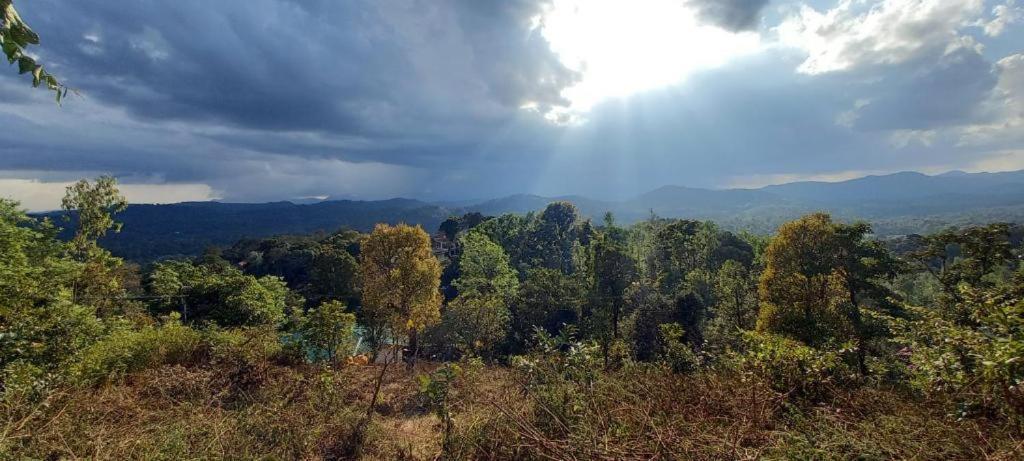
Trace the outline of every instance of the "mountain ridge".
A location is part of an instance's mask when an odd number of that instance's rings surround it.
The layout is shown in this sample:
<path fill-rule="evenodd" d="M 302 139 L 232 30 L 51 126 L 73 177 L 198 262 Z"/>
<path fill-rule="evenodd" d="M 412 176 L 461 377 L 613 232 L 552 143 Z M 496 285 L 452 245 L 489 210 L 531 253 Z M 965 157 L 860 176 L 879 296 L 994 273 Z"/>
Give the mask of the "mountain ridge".
<path fill-rule="evenodd" d="M 172 255 L 193 255 L 212 245 L 229 245 L 240 238 L 302 233 L 329 232 L 345 227 L 367 232 L 378 222 L 419 224 L 432 233 L 446 217 L 471 212 L 493 215 L 539 211 L 552 201 L 572 201 L 585 217 L 598 219 L 606 212 L 613 212 L 621 223 L 630 223 L 646 219 L 653 213 L 661 217 L 712 220 L 729 229 L 768 233 L 784 222 L 810 212 L 826 211 L 843 220 L 863 219 L 872 223 L 880 234 L 934 231 L 948 225 L 976 224 L 994 220 L 1024 222 L 1024 170 L 998 173 L 974 173 L 952 172 L 935 175 L 908 172 L 867 176 L 839 182 L 804 181 L 756 188 L 712 189 L 667 185 L 621 201 L 600 200 L 578 195 L 548 197 L 532 194 L 515 194 L 472 203 L 465 201 L 433 202 L 402 197 L 383 200 L 329 200 L 298 204 L 288 201 L 262 203 L 186 202 L 171 204 L 133 204 L 117 218 L 124 223 L 124 231 L 104 238 L 103 243 L 114 253 L 129 259 L 146 260 Z M 57 215 L 53 212 L 36 215 Z"/>

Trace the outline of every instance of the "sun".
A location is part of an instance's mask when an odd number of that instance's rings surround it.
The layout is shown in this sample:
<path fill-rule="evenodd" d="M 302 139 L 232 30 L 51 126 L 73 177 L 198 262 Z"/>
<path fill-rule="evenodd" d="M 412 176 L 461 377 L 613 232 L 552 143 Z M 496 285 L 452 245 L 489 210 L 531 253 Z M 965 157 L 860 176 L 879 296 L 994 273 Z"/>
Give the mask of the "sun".
<path fill-rule="evenodd" d="M 584 112 L 602 101 L 679 83 L 695 71 L 721 66 L 735 57 L 756 51 L 760 46 L 759 35 L 753 32 L 735 33 L 700 22 L 695 11 L 682 0 L 556 0 L 540 19 L 539 25 L 541 32 L 564 65 L 581 73 L 581 81 L 564 91 L 563 95 L 571 102 L 570 111 Z"/>

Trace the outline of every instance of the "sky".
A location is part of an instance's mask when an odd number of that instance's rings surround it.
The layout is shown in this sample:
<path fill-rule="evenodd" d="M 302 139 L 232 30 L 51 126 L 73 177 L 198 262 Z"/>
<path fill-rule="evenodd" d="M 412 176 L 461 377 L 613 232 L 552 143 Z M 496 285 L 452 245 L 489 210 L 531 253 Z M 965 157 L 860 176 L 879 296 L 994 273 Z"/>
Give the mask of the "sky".
<path fill-rule="evenodd" d="M 1024 0 L 132 0 L 17 0 L 22 16 L 43 39 L 31 53 L 78 93 L 58 106 L 44 89 L 35 90 L 12 68 L 0 73 L 0 193 L 33 210 L 56 209 L 68 182 L 104 174 L 115 175 L 132 203 L 160 203 L 197 200 L 254 202 L 316 198 L 348 199 L 417 198 L 427 200 L 475 200 L 519 193 L 622 199 L 666 185 L 718 188 L 751 187 L 802 180 L 835 180 L 900 171 L 1002 171 L 1024 169 Z"/>

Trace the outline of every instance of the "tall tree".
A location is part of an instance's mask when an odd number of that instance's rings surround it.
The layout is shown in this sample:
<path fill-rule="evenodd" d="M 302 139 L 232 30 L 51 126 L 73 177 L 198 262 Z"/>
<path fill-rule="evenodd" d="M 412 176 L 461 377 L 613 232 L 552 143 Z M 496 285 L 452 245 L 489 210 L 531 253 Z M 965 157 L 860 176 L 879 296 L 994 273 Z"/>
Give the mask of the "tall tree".
<path fill-rule="evenodd" d="M 440 264 L 431 251 L 430 236 L 418 226 L 378 224 L 362 244 L 360 266 L 363 283 L 362 300 L 367 319 L 394 332 L 404 332 L 408 337 L 408 346 L 412 354 L 409 364 L 410 370 L 414 365 L 418 351 L 417 334 L 426 327 L 439 321 L 441 298 L 439 289 L 441 270 Z"/>
<path fill-rule="evenodd" d="M 882 303 L 891 294 L 887 284 L 894 279 L 900 270 L 900 266 L 881 243 L 867 238 L 872 229 L 867 223 L 858 223 L 847 225 L 837 223 L 833 225 L 837 240 L 837 272 L 843 279 L 848 298 L 844 313 L 853 330 L 856 341 L 856 350 L 859 370 L 863 374 L 867 374 L 866 351 L 869 333 L 861 311 L 866 302 Z"/>
<path fill-rule="evenodd" d="M 571 202 L 555 202 L 548 205 L 540 214 L 532 224 L 527 240 L 526 252 L 530 255 L 531 266 L 559 270 L 566 274 L 572 274 L 575 269 L 573 254 L 573 249 L 579 237 L 579 212 Z"/>
<path fill-rule="evenodd" d="M 62 202 L 66 220 L 71 220 L 72 216 L 76 217 L 77 223 L 74 235 L 69 244 L 72 257 L 84 264 L 80 279 L 75 283 L 74 294 L 76 300 L 86 301 L 95 306 L 102 312 L 108 313 L 115 309 L 123 308 L 123 300 L 119 300 L 124 294 L 118 270 L 122 263 L 120 259 L 112 256 L 109 252 L 98 245 L 98 240 L 112 230 L 118 232 L 122 225 L 114 220 L 114 214 L 124 210 L 127 206 L 127 201 L 117 188 L 116 179 L 109 176 L 102 176 L 94 182 L 82 180 L 68 187 Z"/>
<path fill-rule="evenodd" d="M 310 283 L 308 296 L 314 300 L 336 300 L 353 303 L 358 302 L 359 273 L 358 275 L 359 264 L 356 258 L 359 251 L 359 243 L 360 235 L 354 231 L 340 231 L 321 242 L 313 251 L 312 266 L 309 270 L 310 274 Z"/>
<path fill-rule="evenodd" d="M 114 220 L 113 215 L 127 209 L 127 201 L 118 189 L 116 179 L 110 176 L 101 176 L 93 182 L 83 179 L 68 187 L 65 196 L 62 201 L 62 207 L 66 213 L 65 217 L 70 221 L 72 213 L 77 219 L 77 227 L 71 243 L 75 250 L 81 252 L 80 256 L 95 248 L 97 240 L 110 231 L 119 232 L 122 225 Z"/>
<path fill-rule="evenodd" d="M 747 330 L 753 328 L 756 314 L 756 307 L 753 301 L 755 297 L 755 288 L 747 269 L 742 263 L 734 260 L 727 260 L 722 266 L 715 277 L 716 319 L 721 319 L 726 327 L 733 330 Z"/>
<path fill-rule="evenodd" d="M 813 346 L 822 345 L 834 338 L 845 326 L 841 313 L 842 304 L 848 301 L 848 294 L 842 277 L 837 271 L 837 239 L 831 218 L 825 214 L 812 214 L 783 225 L 765 251 L 765 267 L 759 282 L 759 293 L 761 305 L 757 325 L 758 329 L 787 335 Z"/>
<path fill-rule="evenodd" d="M 532 340 L 535 327 L 540 327 L 553 336 L 558 335 L 566 325 L 573 325 L 577 323 L 586 298 L 586 287 L 581 285 L 578 279 L 564 274 L 556 269 L 539 268 L 530 270 L 522 284 L 519 298 L 516 302 L 513 314 L 513 334 L 519 346 L 524 346 Z"/>
<path fill-rule="evenodd" d="M 460 276 L 455 282 L 459 294 L 447 308 L 444 315 L 447 333 L 463 351 L 475 354 L 486 354 L 493 350 L 495 344 L 505 336 L 509 320 L 509 308 L 519 291 L 519 282 L 516 272 L 511 268 L 508 257 L 500 247 L 480 232 L 471 231 L 463 239 L 463 252 L 459 260 Z"/>
<path fill-rule="evenodd" d="M 65 364 L 67 359 L 93 341 L 102 333 L 103 327 L 92 308 L 72 302 L 71 287 L 80 278 L 81 264 L 71 259 L 65 250 L 65 244 L 56 238 L 57 230 L 48 220 L 36 220 L 29 217 L 16 202 L 0 198 L 0 388 L 8 374 L 8 366 L 17 363 L 43 371 L 52 371 Z"/>
<path fill-rule="evenodd" d="M 965 302 L 960 288 L 963 283 L 978 286 L 986 284 L 984 279 L 992 270 L 1013 260 L 1014 256 L 1010 243 L 1010 225 L 1002 223 L 997 223 L 986 226 L 972 227 L 964 230 L 950 229 L 924 238 L 922 248 L 912 253 L 911 257 L 916 260 L 939 282 L 946 300 L 944 306 L 947 312 L 962 323 L 972 322 L 970 311 L 964 308 Z"/>
<path fill-rule="evenodd" d="M 636 263 L 629 254 L 626 245 L 625 236 L 621 229 L 615 226 L 613 216 L 609 213 L 606 217 L 605 231 L 595 240 L 593 248 L 594 283 L 597 305 L 607 309 L 609 314 L 611 338 L 616 341 L 620 336 L 620 321 L 624 314 L 626 290 L 635 279 L 637 272 Z"/>
<path fill-rule="evenodd" d="M 862 223 L 848 225 L 833 222 L 827 214 L 817 213 L 783 225 L 766 250 L 766 266 L 759 285 L 762 306 L 758 322 L 758 328 L 784 333 L 812 345 L 820 345 L 832 340 L 855 340 L 859 370 L 867 374 L 865 358 L 869 337 L 862 310 L 872 304 L 877 307 L 889 294 L 886 283 L 896 276 L 898 265 L 880 243 L 869 240 L 870 226 Z"/>

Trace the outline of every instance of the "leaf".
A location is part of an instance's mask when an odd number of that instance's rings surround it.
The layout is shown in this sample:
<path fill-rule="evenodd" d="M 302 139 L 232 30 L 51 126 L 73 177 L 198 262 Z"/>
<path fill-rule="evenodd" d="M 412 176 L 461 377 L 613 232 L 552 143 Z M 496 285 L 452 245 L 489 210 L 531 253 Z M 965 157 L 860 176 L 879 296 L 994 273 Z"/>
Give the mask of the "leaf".
<path fill-rule="evenodd" d="M 18 59 L 19 74 L 22 74 L 34 71 L 36 67 L 36 63 L 31 58 L 23 56 Z"/>

